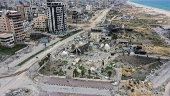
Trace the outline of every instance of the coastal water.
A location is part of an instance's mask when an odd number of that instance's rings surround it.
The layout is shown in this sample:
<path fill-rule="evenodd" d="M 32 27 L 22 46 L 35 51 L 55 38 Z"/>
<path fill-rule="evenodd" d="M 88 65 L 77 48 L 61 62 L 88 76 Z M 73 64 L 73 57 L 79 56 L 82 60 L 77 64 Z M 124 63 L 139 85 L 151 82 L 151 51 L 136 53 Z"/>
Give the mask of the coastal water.
<path fill-rule="evenodd" d="M 170 11 L 170 0 L 130 0 L 130 2 L 137 3 L 137 4 L 146 5 L 147 6 L 156 8 L 161 9 L 168 11 Z"/>

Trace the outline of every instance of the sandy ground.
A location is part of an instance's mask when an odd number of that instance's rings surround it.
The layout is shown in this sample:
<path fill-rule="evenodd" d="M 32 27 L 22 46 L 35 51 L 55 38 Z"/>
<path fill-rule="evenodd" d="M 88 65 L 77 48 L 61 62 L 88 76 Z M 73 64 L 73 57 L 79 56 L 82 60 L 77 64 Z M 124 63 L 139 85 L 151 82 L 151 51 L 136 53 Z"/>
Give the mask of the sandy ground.
<path fill-rule="evenodd" d="M 170 81 L 165 88 L 165 91 L 164 96 L 169 96 L 170 88 Z"/>
<path fill-rule="evenodd" d="M 153 13 L 159 14 L 163 14 L 169 17 L 170 17 L 170 11 L 162 10 L 163 9 L 154 8 L 143 5 L 138 4 L 130 2 L 126 2 L 129 4 L 137 7 L 142 7 L 143 11 L 143 12 L 148 13 L 154 14 Z M 169 82 L 166 87 L 165 90 L 166 88 L 164 95 L 165 96 L 170 96 L 170 82 Z M 159 76 L 162 78 L 164 77 L 161 77 L 165 75 L 163 75 Z M 153 78 L 156 80 L 157 80 L 157 79 Z M 141 9 L 140 11 L 142 11 Z M 164 69 L 164 71 L 165 71 L 165 70 Z M 158 81 L 159 81 L 160 80 L 158 80 Z"/>
<path fill-rule="evenodd" d="M 142 9 L 146 12 L 154 12 L 160 14 L 164 14 L 169 17 L 170 17 L 170 11 L 168 11 L 156 8 L 150 7 L 144 5 L 136 4 L 138 3 L 127 2 L 128 4 L 133 5 L 137 7 L 144 7 Z"/>

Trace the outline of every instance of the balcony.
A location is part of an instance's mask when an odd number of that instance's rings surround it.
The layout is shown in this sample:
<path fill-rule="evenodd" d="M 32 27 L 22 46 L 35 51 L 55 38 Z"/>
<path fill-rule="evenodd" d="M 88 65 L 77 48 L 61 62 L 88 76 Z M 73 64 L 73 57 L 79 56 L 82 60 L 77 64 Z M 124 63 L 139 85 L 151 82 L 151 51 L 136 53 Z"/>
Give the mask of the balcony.
<path fill-rule="evenodd" d="M 18 29 L 20 30 L 15 30 L 15 32 L 24 31 L 24 29 Z"/>
<path fill-rule="evenodd" d="M 23 26 L 14 26 L 15 31 L 16 30 L 20 28 L 23 28 Z"/>
<path fill-rule="evenodd" d="M 13 19 L 13 21 L 22 21 L 22 18 L 18 19 Z"/>

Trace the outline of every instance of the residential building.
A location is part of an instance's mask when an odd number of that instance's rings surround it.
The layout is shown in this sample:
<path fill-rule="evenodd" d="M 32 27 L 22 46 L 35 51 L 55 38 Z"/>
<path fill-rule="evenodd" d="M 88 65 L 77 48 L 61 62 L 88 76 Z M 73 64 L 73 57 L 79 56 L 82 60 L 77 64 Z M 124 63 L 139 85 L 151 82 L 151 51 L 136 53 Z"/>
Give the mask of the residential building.
<path fill-rule="evenodd" d="M 11 48 L 14 47 L 14 37 L 12 33 L 2 32 L 0 32 L 0 46 Z"/>
<path fill-rule="evenodd" d="M 84 5 L 86 2 L 86 0 L 81 0 L 81 4 Z"/>
<path fill-rule="evenodd" d="M 23 5 L 25 14 L 25 20 L 30 21 L 31 21 L 31 15 L 32 17 L 31 13 L 31 10 L 29 6 L 30 5 Z"/>
<path fill-rule="evenodd" d="M 38 31 L 44 31 L 42 32 L 48 31 L 48 18 L 43 16 L 39 17 L 33 19 L 34 23 L 34 29 Z"/>
<path fill-rule="evenodd" d="M 4 12 L 0 11 L 0 30 L 1 32 L 6 31 L 8 31 L 7 22 L 7 17 Z"/>
<path fill-rule="evenodd" d="M 67 12 L 66 7 L 66 3 L 62 2 L 55 2 L 55 0 L 47 0 L 47 6 L 48 10 L 47 8 L 48 23 L 49 32 L 51 32 L 55 34 L 61 34 L 67 31 L 67 17 L 66 10 Z"/>
<path fill-rule="evenodd" d="M 25 37 L 25 34 L 23 26 L 23 22 L 21 16 L 21 15 L 18 11 L 14 11 L 4 10 L 2 11 L 0 11 L 0 31 L 6 31 L 13 34 L 16 42 L 22 41 Z"/>
<path fill-rule="evenodd" d="M 18 9 L 21 15 L 23 21 L 24 20 L 30 21 L 32 16 L 31 14 L 31 10 L 29 6 L 30 5 L 25 5 L 27 4 L 23 5 L 19 5 L 18 8 Z"/>
<path fill-rule="evenodd" d="M 91 31 L 91 39 L 95 41 L 95 42 L 99 42 L 102 38 L 101 39 L 102 35 L 102 29 L 100 28 L 92 28 Z"/>
<path fill-rule="evenodd" d="M 104 2 L 103 3 L 105 8 L 109 7 L 108 6 L 108 0 L 104 0 Z"/>
<path fill-rule="evenodd" d="M 72 23 L 84 23 L 85 21 L 84 11 L 83 8 L 80 8 L 74 7 L 72 13 Z"/>
<path fill-rule="evenodd" d="M 72 21 L 73 19 L 72 23 L 84 23 L 84 15 L 83 14 L 76 11 L 72 11 Z"/>
<path fill-rule="evenodd" d="M 117 39 L 116 42 L 116 44 L 121 44 L 129 46 L 128 45 L 129 41 L 126 39 Z"/>
<path fill-rule="evenodd" d="M 92 5 L 86 5 L 86 10 L 91 12 L 92 10 Z"/>

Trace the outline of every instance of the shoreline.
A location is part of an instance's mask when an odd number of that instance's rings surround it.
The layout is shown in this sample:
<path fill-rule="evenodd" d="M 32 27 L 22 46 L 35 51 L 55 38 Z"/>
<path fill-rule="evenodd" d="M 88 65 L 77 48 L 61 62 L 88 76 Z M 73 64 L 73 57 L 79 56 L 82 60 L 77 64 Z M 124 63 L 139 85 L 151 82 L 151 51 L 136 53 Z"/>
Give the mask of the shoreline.
<path fill-rule="evenodd" d="M 148 6 L 139 4 L 138 3 L 134 3 L 129 1 L 127 1 L 127 4 L 132 5 L 134 5 L 136 7 L 142 7 L 143 10 L 147 12 L 150 12 L 158 14 L 163 14 L 169 17 L 170 17 L 170 11 L 165 10 L 161 9 L 160 9 L 153 7 Z"/>

